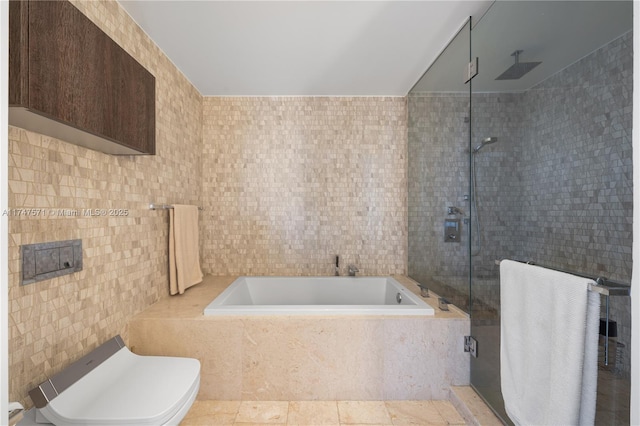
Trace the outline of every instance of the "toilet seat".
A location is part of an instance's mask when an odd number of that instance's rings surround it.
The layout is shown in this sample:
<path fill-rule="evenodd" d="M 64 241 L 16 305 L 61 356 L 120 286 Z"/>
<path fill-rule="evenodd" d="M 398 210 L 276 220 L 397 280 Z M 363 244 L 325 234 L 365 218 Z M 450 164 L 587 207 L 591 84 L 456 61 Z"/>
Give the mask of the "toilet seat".
<path fill-rule="evenodd" d="M 123 347 L 97 367 L 62 392 L 43 407 L 38 409 L 36 418 L 59 426 L 68 425 L 154 425 L 176 424 L 184 417 L 195 399 L 199 389 L 200 379 L 200 364 L 198 360 L 189 358 L 150 356 L 141 356 L 131 353 L 127 347 Z"/>

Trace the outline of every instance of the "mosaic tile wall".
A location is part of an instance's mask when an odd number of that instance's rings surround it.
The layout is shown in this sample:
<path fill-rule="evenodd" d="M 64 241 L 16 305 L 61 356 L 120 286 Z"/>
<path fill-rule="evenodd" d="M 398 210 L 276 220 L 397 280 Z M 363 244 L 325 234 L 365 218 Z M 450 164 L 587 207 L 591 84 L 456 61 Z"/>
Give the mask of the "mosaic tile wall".
<path fill-rule="evenodd" d="M 480 152 L 474 155 L 476 180 L 475 192 L 469 185 L 469 137 L 467 120 L 469 115 L 468 94 L 423 94 L 410 96 L 408 112 L 409 156 L 408 172 L 409 178 L 409 275 L 466 310 L 468 305 L 468 246 L 470 225 L 472 236 L 472 258 L 476 279 L 472 296 L 477 303 L 486 304 L 495 311 L 498 307 L 499 292 L 492 283 L 491 278 L 496 279 L 498 271 L 494 261 L 513 251 L 515 229 L 507 224 L 522 213 L 513 209 L 518 192 L 516 170 L 511 167 L 514 159 L 512 152 L 501 149 L 499 145 L 512 144 L 519 131 L 522 118 L 518 114 L 518 95 L 511 94 L 493 95 L 473 94 L 472 113 L 474 127 L 472 131 L 472 147 L 477 146 L 484 137 L 497 136 L 500 144 L 486 145 Z M 444 243 L 444 218 L 456 218 L 462 221 L 462 233 L 460 243 Z M 462 209 L 462 214 L 447 215 L 447 206 L 454 206 Z M 475 205 L 464 199 L 469 194 L 476 200 Z"/>
<path fill-rule="evenodd" d="M 347 264 L 357 264 L 361 275 L 406 274 L 407 232 L 406 205 L 406 104 L 403 98 L 279 98 L 205 98 L 203 118 L 203 203 L 205 210 L 203 269 L 208 273 L 219 275 L 328 275 L 334 274 L 335 254 L 341 255 L 341 275 L 347 275 Z"/>
<path fill-rule="evenodd" d="M 522 103 L 527 121 L 524 137 L 519 145 L 517 168 L 522 179 L 521 205 L 525 213 L 518 240 L 525 243 L 518 248 L 522 258 L 533 258 L 539 263 L 607 277 L 630 283 L 632 267 L 632 213 L 633 209 L 632 184 L 632 67 L 633 59 L 632 36 L 630 32 L 574 64 L 523 95 Z M 613 316 L 618 322 L 619 340 L 626 343 L 624 371 L 629 373 L 630 320 L 630 297 L 613 297 Z"/>
<path fill-rule="evenodd" d="M 168 230 L 168 212 L 148 210 L 147 203 L 198 203 L 200 194 L 202 128 L 201 123 L 202 98 L 187 80 L 127 15 L 115 1 L 75 1 L 74 4 L 150 71 L 156 78 L 157 156 L 111 156 L 13 127 L 9 127 L 9 209 L 36 209 L 29 216 L 15 215 L 9 217 L 9 325 L 9 377 L 10 399 L 32 406 L 27 391 L 117 333 L 127 339 L 127 322 L 129 318 L 168 294 L 167 260 Z M 73 239 L 82 238 L 85 268 L 80 272 L 20 287 L 20 244 Z M 123 209 L 129 212 L 122 216 L 82 216 L 83 209 Z"/>
<path fill-rule="evenodd" d="M 477 302 L 473 312 L 487 318 L 495 317 L 499 309 L 499 267 L 494 261 L 514 257 L 514 246 L 519 240 L 517 235 L 525 213 L 520 207 L 519 200 L 521 189 L 519 170 L 515 165 L 519 154 L 516 147 L 522 139 L 523 123 L 527 118 L 522 115 L 521 95 L 505 93 L 497 94 L 473 94 L 473 109 L 472 144 L 477 147 L 486 137 L 495 137 L 499 140 L 493 144 L 486 145 L 473 156 L 476 180 L 475 199 L 478 213 L 473 215 L 473 251 L 474 298 Z"/>
<path fill-rule="evenodd" d="M 540 263 L 556 264 L 629 282 L 631 277 L 632 197 L 631 117 L 632 103 L 632 39 L 629 33 L 564 70 L 523 95 L 522 103 L 527 120 L 527 127 L 519 150 L 517 167 L 520 171 L 523 187 L 522 201 L 526 214 L 522 234 L 526 243 L 520 250 L 523 257 L 534 254 Z"/>
<path fill-rule="evenodd" d="M 518 94 L 474 94 L 472 139 L 474 147 L 483 137 L 496 136 L 499 143 L 486 146 L 475 155 L 480 242 L 473 229 L 474 299 L 478 298 L 482 308 L 496 317 L 499 307 L 498 269 L 493 260 L 509 257 L 534 260 L 540 264 L 603 276 L 629 283 L 631 278 L 632 208 L 631 108 L 632 76 L 632 37 L 629 33 L 593 53 L 527 92 Z M 409 97 L 409 275 L 421 281 L 440 277 L 443 269 L 460 270 L 464 255 L 443 252 L 441 224 L 446 195 L 465 186 L 450 158 L 458 155 L 465 144 L 460 129 L 462 111 L 469 107 L 458 96 Z M 618 321 L 619 341 L 626 343 L 621 368 L 626 375 L 629 370 L 630 315 L 630 297 L 611 298 L 612 318 Z M 449 178 L 438 184 L 429 183 L 442 173 L 449 173 Z M 418 185 L 425 188 L 426 196 L 413 189 Z M 426 158 L 426 164 L 413 164 L 414 160 Z M 419 210 L 424 222 L 413 220 Z M 435 229 L 430 233 L 424 232 L 420 226 Z M 443 151 L 445 156 L 432 155 Z"/>
<path fill-rule="evenodd" d="M 444 222 L 446 218 L 459 218 L 469 215 L 469 203 L 463 199 L 469 192 L 468 128 L 469 110 L 469 95 L 457 95 L 428 94 L 408 97 L 408 150 L 409 154 L 408 171 L 408 221 L 410 232 L 408 238 L 408 274 L 415 280 L 464 309 L 468 306 L 468 226 L 461 221 L 461 237 L 459 242 L 444 242 Z M 465 215 L 447 215 L 448 206 L 454 206 L 463 211 Z"/>

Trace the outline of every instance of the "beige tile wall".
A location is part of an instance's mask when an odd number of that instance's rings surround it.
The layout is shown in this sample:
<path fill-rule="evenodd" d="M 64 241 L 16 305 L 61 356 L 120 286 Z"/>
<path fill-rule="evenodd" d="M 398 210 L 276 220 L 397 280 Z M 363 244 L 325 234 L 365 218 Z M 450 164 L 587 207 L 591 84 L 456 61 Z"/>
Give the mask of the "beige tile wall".
<path fill-rule="evenodd" d="M 342 256 L 342 274 L 346 274 L 346 263 L 355 263 L 363 274 L 406 274 L 407 238 L 406 142 L 406 102 L 404 98 L 315 98 L 301 97 L 209 98 L 204 99 L 203 126 L 203 202 L 205 209 L 203 259 L 206 272 L 219 275 L 333 275 L 336 253 Z"/>
<path fill-rule="evenodd" d="M 33 208 L 44 209 L 38 216 L 10 216 L 9 276 L 10 320 L 10 399 L 32 405 L 26 392 L 38 383 L 119 332 L 126 338 L 128 318 L 160 299 L 168 295 L 167 266 L 168 213 L 164 211 L 148 211 L 148 202 L 195 203 L 199 201 L 201 186 L 202 96 L 137 26 L 115 1 L 74 1 L 75 5 L 95 22 L 156 77 L 157 156 L 115 157 L 13 127 L 9 128 L 9 209 Z M 81 272 L 21 287 L 19 283 L 19 248 L 21 244 L 71 239 L 82 238 L 85 268 Z M 129 215 L 122 217 L 86 217 L 60 216 L 62 208 L 66 214 L 89 208 L 111 208 L 128 209 Z"/>

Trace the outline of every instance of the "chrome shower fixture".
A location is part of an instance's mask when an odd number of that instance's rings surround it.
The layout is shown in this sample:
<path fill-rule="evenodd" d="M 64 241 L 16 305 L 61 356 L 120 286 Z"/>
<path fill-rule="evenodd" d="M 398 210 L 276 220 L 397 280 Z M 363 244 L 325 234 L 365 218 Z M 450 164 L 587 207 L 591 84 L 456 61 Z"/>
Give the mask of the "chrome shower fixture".
<path fill-rule="evenodd" d="M 517 50 L 510 55 L 515 57 L 515 63 L 494 80 L 515 80 L 519 79 L 543 62 L 519 62 L 519 56 L 524 50 Z"/>
<path fill-rule="evenodd" d="M 497 137 L 487 137 L 483 139 L 482 139 L 480 144 L 475 147 L 472 152 L 476 153 L 486 145 L 495 143 L 499 140 L 498 139 Z"/>

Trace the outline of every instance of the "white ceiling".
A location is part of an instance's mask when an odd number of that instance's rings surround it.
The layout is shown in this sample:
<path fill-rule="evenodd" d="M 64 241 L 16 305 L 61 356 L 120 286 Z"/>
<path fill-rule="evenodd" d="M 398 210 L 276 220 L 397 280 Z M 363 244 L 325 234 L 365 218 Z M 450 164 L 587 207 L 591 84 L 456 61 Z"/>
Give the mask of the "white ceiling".
<path fill-rule="evenodd" d="M 414 84 L 470 16 L 477 20 L 491 4 L 492 0 L 396 1 L 237 1 L 119 0 L 123 7 L 204 96 L 405 96 Z"/>

